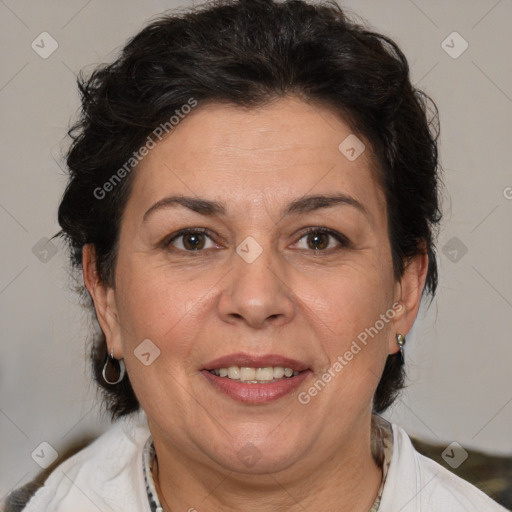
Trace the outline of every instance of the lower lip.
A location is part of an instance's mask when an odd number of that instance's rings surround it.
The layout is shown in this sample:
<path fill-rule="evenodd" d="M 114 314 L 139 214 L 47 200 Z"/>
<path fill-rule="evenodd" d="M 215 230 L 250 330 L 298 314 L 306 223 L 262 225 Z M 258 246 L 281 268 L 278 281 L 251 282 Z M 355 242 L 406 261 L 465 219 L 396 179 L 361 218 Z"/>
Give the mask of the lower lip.
<path fill-rule="evenodd" d="M 235 380 L 224 377 L 219 377 L 204 369 L 201 373 L 205 376 L 212 385 L 230 397 L 241 402 L 255 404 L 261 404 L 277 400 L 293 392 L 308 376 L 312 371 L 306 370 L 293 377 L 287 378 L 283 378 L 274 382 L 258 384 L 252 384 L 244 383 L 239 380 Z"/>

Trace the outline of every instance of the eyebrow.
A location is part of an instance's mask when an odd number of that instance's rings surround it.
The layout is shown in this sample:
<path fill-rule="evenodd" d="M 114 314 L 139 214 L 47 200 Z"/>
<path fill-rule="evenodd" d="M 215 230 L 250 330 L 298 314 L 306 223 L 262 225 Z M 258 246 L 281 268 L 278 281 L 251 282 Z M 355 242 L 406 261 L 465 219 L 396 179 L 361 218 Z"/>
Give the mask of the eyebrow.
<path fill-rule="evenodd" d="M 351 196 L 346 194 L 340 194 L 318 195 L 311 195 L 302 197 L 295 200 L 288 204 L 284 210 L 282 216 L 308 213 L 313 211 L 338 205 L 347 205 L 355 208 L 368 217 L 369 213 L 363 204 Z M 226 215 L 226 209 L 223 203 L 209 200 L 186 196 L 179 195 L 166 197 L 158 201 L 149 208 L 143 215 L 143 222 L 146 222 L 149 217 L 157 211 L 174 207 L 181 206 L 202 215 L 209 216 Z"/>

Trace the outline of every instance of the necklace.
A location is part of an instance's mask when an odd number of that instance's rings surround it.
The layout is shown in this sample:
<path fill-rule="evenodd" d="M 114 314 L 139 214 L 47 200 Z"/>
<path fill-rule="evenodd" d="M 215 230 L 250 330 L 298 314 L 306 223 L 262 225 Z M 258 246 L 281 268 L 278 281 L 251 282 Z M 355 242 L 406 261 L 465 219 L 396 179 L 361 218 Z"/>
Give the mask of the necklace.
<path fill-rule="evenodd" d="M 158 460 L 155 453 L 151 470 L 152 475 L 158 497 L 160 501 L 160 506 L 156 508 L 156 512 L 172 512 L 166 501 L 159 483 L 159 473 Z"/>

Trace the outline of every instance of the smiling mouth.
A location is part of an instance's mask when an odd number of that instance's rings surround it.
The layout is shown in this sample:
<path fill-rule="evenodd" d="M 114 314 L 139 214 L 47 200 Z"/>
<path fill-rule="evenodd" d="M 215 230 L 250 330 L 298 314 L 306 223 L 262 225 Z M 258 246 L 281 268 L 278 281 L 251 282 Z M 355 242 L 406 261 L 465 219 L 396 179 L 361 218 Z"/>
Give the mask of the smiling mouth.
<path fill-rule="evenodd" d="M 237 366 L 230 366 L 209 370 L 209 372 L 218 377 L 224 378 L 245 383 L 246 384 L 267 384 L 290 378 L 297 376 L 300 372 L 291 368 L 280 366 L 255 367 Z"/>
<path fill-rule="evenodd" d="M 248 404 L 265 404 L 293 394 L 312 374 L 312 370 L 307 363 L 278 354 L 257 355 L 240 352 L 239 353 L 222 356 L 206 364 L 201 371 L 207 381 L 216 391 L 236 401 Z"/>

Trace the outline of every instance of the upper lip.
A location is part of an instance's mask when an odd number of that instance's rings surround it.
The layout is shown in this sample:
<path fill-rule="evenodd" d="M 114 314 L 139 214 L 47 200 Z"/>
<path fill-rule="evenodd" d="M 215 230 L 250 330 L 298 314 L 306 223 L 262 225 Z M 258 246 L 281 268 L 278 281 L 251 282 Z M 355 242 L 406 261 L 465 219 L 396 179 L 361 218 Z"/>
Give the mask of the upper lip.
<path fill-rule="evenodd" d="M 204 368 L 206 370 L 212 370 L 222 368 L 228 368 L 232 366 L 259 368 L 276 366 L 280 366 L 298 371 L 301 371 L 309 369 L 308 365 L 297 360 L 280 355 L 274 354 L 258 355 L 260 356 L 243 353 L 236 353 L 234 354 L 226 355 L 213 360 L 207 363 Z"/>

